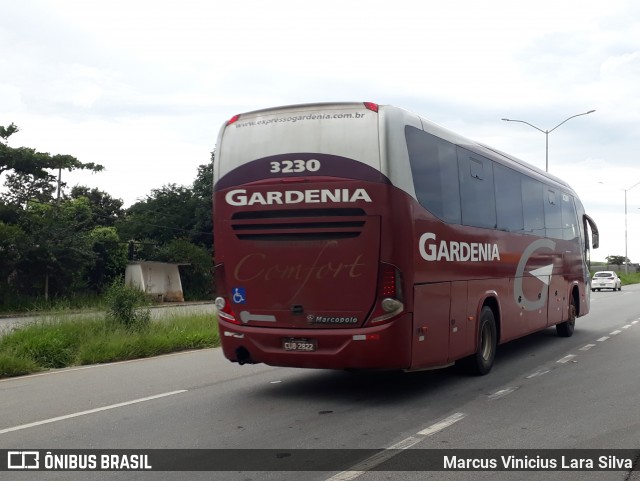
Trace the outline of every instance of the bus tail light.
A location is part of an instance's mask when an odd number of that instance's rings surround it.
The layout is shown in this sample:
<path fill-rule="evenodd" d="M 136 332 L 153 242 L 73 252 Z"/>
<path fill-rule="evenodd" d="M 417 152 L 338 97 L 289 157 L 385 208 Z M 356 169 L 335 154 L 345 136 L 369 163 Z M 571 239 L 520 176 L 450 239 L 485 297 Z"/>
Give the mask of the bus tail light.
<path fill-rule="evenodd" d="M 371 102 L 364 102 L 364 106 L 368 109 L 372 111 L 377 113 L 379 109 L 379 105 L 375 103 Z"/>
<path fill-rule="evenodd" d="M 239 120 L 240 116 L 240 114 L 236 114 L 227 121 L 226 124 L 228 126 L 234 123 Z"/>
<path fill-rule="evenodd" d="M 389 264 L 381 263 L 379 272 L 376 302 L 371 317 L 371 323 L 379 323 L 389 320 L 403 312 L 404 308 L 402 289 L 402 276 L 400 270 L 394 266 Z"/>
<path fill-rule="evenodd" d="M 237 318 L 235 313 L 231 307 L 227 299 L 223 297 L 217 297 L 215 300 L 215 304 L 217 311 L 219 317 L 231 323 L 236 324 L 240 324 L 240 322 Z"/>

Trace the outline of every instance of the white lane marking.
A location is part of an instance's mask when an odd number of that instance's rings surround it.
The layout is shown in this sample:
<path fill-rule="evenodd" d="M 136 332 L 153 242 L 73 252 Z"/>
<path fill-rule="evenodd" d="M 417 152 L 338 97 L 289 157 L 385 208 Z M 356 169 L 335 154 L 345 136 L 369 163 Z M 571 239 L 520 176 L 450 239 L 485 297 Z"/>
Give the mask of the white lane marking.
<path fill-rule="evenodd" d="M 165 393 L 115 404 L 93 409 L 70 414 L 35 422 L 4 429 L 0 430 L 0 434 L 3 434 L 26 429 L 43 425 L 81 416 L 117 408 L 157 399 L 186 392 L 188 390 L 179 390 Z"/>
<path fill-rule="evenodd" d="M 576 355 L 570 354 L 556 361 L 558 363 L 563 363 L 563 364 L 568 362 L 574 358 L 576 357 Z"/>
<path fill-rule="evenodd" d="M 603 342 L 611 338 L 608 336 L 604 336 L 596 340 L 599 342 Z"/>
<path fill-rule="evenodd" d="M 587 351 L 596 346 L 595 344 L 588 344 L 578 349 L 582 351 Z"/>
<path fill-rule="evenodd" d="M 467 414 L 458 412 L 431 426 L 425 429 L 418 432 L 417 434 L 424 436 L 430 436 L 450 426 L 464 418 Z"/>
<path fill-rule="evenodd" d="M 411 436 L 395 444 L 388 448 L 386 449 L 392 450 L 403 449 L 407 449 L 413 446 L 423 440 L 423 438 L 421 437 Z"/>
<path fill-rule="evenodd" d="M 617 330 L 612 331 L 611 333 L 608 333 L 612 336 L 616 335 L 622 332 L 623 331 Z"/>
<path fill-rule="evenodd" d="M 487 397 L 491 400 L 495 400 L 504 397 L 518 389 L 518 387 L 509 387 L 507 388 L 501 389 L 490 395 Z"/>
<path fill-rule="evenodd" d="M 541 369 L 525 377 L 528 379 L 531 379 L 548 373 L 551 371 L 548 369 Z"/>
<path fill-rule="evenodd" d="M 350 481 L 358 477 L 396 455 L 398 450 L 404 450 L 410 448 L 422 441 L 427 437 L 439 432 L 466 417 L 466 414 L 458 412 L 440 421 L 393 445 L 355 465 L 349 470 L 341 472 L 327 479 L 326 481 Z"/>
<path fill-rule="evenodd" d="M 327 481 L 349 481 L 354 479 L 358 477 L 363 474 L 364 474 L 364 471 L 344 471 L 342 472 L 337 474 L 326 480 Z"/>
<path fill-rule="evenodd" d="M 630 323 L 634 325 L 636 324 L 640 321 L 639 320 L 635 320 Z"/>
<path fill-rule="evenodd" d="M 627 324 L 627 325 L 622 326 L 622 329 L 627 329 L 633 326 L 631 324 Z"/>

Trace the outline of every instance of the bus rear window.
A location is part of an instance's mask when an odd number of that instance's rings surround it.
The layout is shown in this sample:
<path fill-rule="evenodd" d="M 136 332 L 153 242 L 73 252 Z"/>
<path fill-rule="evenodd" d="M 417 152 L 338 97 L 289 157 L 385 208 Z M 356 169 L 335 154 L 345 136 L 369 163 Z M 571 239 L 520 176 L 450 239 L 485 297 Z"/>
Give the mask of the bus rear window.
<path fill-rule="evenodd" d="M 426 209 L 444 221 L 452 223 L 461 223 L 461 214 L 457 159 L 455 146 L 451 143 L 411 126 L 405 126 L 405 133 L 416 196 L 420 204 Z"/>

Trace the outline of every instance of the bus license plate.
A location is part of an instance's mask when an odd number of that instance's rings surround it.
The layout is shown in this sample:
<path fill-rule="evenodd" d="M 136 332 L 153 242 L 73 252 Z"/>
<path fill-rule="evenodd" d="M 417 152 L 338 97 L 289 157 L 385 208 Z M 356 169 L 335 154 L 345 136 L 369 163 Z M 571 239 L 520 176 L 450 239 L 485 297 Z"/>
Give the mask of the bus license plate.
<path fill-rule="evenodd" d="M 287 339 L 283 339 L 282 344 L 283 349 L 287 351 L 311 352 L 316 351 L 316 340 L 308 339 L 300 339 L 291 338 Z"/>

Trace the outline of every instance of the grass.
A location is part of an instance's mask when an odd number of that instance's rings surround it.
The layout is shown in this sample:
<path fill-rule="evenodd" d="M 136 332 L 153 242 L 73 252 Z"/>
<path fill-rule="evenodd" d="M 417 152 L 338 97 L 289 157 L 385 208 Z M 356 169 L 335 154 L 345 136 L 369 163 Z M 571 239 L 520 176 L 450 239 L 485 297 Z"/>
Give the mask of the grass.
<path fill-rule="evenodd" d="M 631 273 L 627 274 L 623 273 L 619 273 L 619 276 L 622 282 L 622 285 L 636 284 L 640 283 L 640 273 Z"/>
<path fill-rule="evenodd" d="M 81 296 L 74 296 L 70 298 L 53 298 L 45 301 L 42 297 L 22 297 L 8 296 L 0 298 L 0 313 L 6 314 L 25 313 L 62 312 L 67 311 L 90 310 L 100 310 L 104 309 L 104 301 L 102 297 L 96 296 L 85 295 Z"/>
<path fill-rule="evenodd" d="M 110 322 L 97 315 L 86 315 L 78 318 L 60 317 L 45 318 L 41 321 L 18 328 L 0 337 L 0 378 L 24 375 L 49 369 L 150 357 L 178 351 L 214 347 L 219 345 L 216 321 L 209 313 L 185 316 L 176 316 L 153 322 L 143 328 L 135 329 Z"/>

